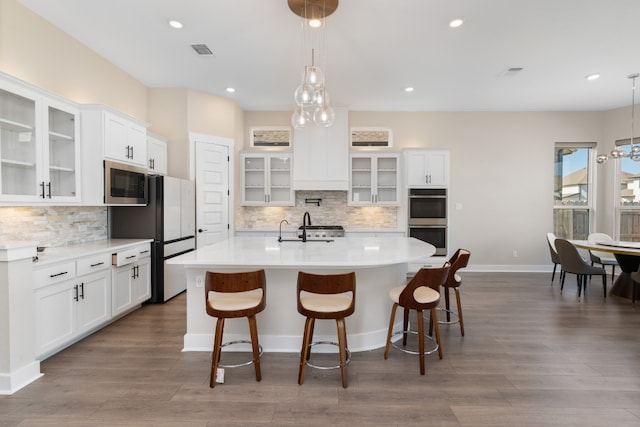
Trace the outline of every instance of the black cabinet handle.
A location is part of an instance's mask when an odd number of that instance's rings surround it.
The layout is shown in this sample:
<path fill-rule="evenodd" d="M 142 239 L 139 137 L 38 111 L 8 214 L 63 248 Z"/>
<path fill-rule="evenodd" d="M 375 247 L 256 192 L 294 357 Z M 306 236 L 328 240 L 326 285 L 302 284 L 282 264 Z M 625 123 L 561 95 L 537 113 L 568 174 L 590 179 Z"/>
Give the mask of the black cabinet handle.
<path fill-rule="evenodd" d="M 91 264 L 90 267 L 96 267 L 104 264 L 104 262 L 98 262 L 100 263 Z"/>
<path fill-rule="evenodd" d="M 57 274 L 52 274 L 51 273 L 50 278 L 52 278 L 56 277 L 61 276 L 69 273 L 65 271 L 66 272 L 55 273 Z"/>
<path fill-rule="evenodd" d="M 79 301 L 78 294 L 78 285 L 75 285 L 74 288 L 75 294 L 74 299 L 75 301 Z"/>
<path fill-rule="evenodd" d="M 40 183 L 41 191 L 41 198 L 45 199 L 45 183 L 43 182 Z"/>
<path fill-rule="evenodd" d="M 129 259 L 134 258 L 138 255 L 130 255 L 132 256 L 127 256 L 126 259 Z"/>
<path fill-rule="evenodd" d="M 81 295 L 80 296 L 83 300 L 84 298 L 84 283 L 81 283 L 80 287 L 81 291 Z"/>
<path fill-rule="evenodd" d="M 51 198 L 51 184 L 50 182 L 46 184 L 47 186 L 47 192 L 48 194 L 47 196 L 50 200 Z"/>

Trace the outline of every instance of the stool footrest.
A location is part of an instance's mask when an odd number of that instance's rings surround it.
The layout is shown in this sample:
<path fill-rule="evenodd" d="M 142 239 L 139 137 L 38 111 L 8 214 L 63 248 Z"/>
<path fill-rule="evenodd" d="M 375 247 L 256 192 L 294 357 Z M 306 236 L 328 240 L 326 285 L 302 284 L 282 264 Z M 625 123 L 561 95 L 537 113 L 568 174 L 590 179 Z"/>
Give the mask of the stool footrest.
<path fill-rule="evenodd" d="M 450 321 L 444 320 L 440 320 L 440 316 L 438 322 L 440 324 L 454 324 L 459 323 L 459 316 L 457 312 L 453 310 L 448 310 L 444 308 L 437 308 L 438 311 L 442 311 L 446 313 L 455 317 L 455 320 L 448 320 Z"/>
<path fill-rule="evenodd" d="M 406 331 L 400 331 L 393 334 L 391 338 L 391 346 L 403 352 L 410 354 L 419 355 L 420 352 L 416 350 L 408 349 L 406 347 L 396 344 L 394 338 L 401 337 L 405 333 L 417 335 L 419 332 L 412 330 L 408 330 Z M 437 352 L 439 347 L 437 343 L 434 338 L 429 335 L 425 334 L 425 338 L 432 342 L 433 346 L 431 349 L 425 349 L 424 353 L 425 355 L 430 354 Z"/>
<path fill-rule="evenodd" d="M 329 370 L 336 369 L 340 368 L 340 365 L 330 366 L 323 366 L 317 365 L 310 363 L 307 359 L 306 365 L 313 368 L 323 370 Z M 328 345 L 333 345 L 338 347 L 340 345 L 336 342 L 328 341 L 317 341 L 309 344 L 309 354 L 312 346 L 324 344 Z M 349 349 L 345 348 L 346 355 L 346 359 L 345 364 L 349 364 L 351 360 L 351 353 Z"/>
<path fill-rule="evenodd" d="M 218 364 L 218 367 L 223 368 L 234 368 L 238 367 L 247 366 L 253 364 L 253 359 L 250 359 L 249 361 L 237 364 L 229 365 L 231 364 Z M 232 345 L 239 344 L 251 344 L 251 340 L 237 340 L 233 341 L 229 341 L 221 344 L 221 348 Z M 259 356 L 258 354 L 259 359 L 263 354 L 263 350 L 262 345 L 258 344 Z M 211 360 L 213 356 L 213 353 L 210 353 L 209 359 Z"/>

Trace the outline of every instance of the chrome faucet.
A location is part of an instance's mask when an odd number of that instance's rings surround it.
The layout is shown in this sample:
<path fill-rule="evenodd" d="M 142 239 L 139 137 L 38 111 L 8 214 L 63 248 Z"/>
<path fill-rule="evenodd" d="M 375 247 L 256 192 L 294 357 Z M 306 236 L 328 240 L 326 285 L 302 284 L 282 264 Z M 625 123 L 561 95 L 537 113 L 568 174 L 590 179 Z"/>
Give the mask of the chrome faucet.
<path fill-rule="evenodd" d="M 280 221 L 279 228 L 279 233 L 278 242 L 282 242 L 282 224 L 283 222 L 287 224 L 289 224 L 287 220 L 286 219 L 282 219 L 284 220 Z"/>
<path fill-rule="evenodd" d="M 303 220 L 303 226 L 302 235 L 301 237 L 303 242 L 307 242 L 307 236 L 306 229 L 307 225 L 308 225 L 311 226 L 311 221 L 309 212 L 308 211 L 304 213 Z M 308 224 L 307 223 L 307 219 L 308 220 Z"/>

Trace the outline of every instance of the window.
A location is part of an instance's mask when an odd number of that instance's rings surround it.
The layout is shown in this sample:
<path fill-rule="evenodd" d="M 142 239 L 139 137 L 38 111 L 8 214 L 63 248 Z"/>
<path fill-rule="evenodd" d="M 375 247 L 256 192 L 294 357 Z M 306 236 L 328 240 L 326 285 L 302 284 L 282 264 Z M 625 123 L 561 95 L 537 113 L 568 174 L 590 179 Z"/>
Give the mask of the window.
<path fill-rule="evenodd" d="M 392 130 L 388 128 L 379 128 L 375 127 L 369 128 L 363 128 L 353 127 L 350 129 L 351 133 L 351 147 L 374 147 L 378 148 L 383 147 L 393 147 L 392 134 Z"/>
<path fill-rule="evenodd" d="M 593 197 L 592 180 L 593 148 L 595 144 L 588 143 L 584 144 L 576 143 L 557 143 L 555 147 L 554 190 L 554 232 L 558 238 L 577 239 L 586 240 L 589 233 L 591 223 L 593 219 L 592 210 Z"/>
<path fill-rule="evenodd" d="M 291 147 L 291 129 L 287 127 L 264 126 L 259 128 L 251 128 L 250 133 L 250 147 Z"/>
<path fill-rule="evenodd" d="M 619 187 L 619 202 L 617 205 L 618 212 L 619 232 L 618 240 L 627 241 L 640 241 L 640 162 L 625 157 L 620 159 L 618 177 Z M 616 146 L 630 153 L 630 139 L 616 141 Z"/>

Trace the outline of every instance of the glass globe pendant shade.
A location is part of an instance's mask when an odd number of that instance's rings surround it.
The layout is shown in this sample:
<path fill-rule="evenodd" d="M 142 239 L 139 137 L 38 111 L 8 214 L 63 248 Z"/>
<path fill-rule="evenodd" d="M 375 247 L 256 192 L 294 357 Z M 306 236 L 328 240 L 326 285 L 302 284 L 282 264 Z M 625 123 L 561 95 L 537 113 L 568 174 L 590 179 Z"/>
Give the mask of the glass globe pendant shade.
<path fill-rule="evenodd" d="M 312 102 L 315 106 L 329 105 L 330 101 L 328 92 L 323 88 L 325 87 L 320 87 L 314 91 Z"/>
<path fill-rule="evenodd" d="M 309 86 L 304 83 L 297 87 L 294 93 L 294 99 L 297 105 L 301 107 L 308 107 L 313 105 L 314 91 L 313 87 Z"/>
<path fill-rule="evenodd" d="M 314 65 L 306 66 L 303 77 L 303 84 L 305 84 L 314 87 L 318 87 L 324 84 L 324 75 L 321 69 Z"/>
<path fill-rule="evenodd" d="M 311 120 L 311 116 L 309 112 L 305 110 L 301 107 L 297 107 L 294 111 L 291 118 L 291 122 L 294 129 L 300 129 L 305 127 L 307 123 Z"/>
<path fill-rule="evenodd" d="M 326 105 L 322 105 L 315 109 L 313 116 L 313 119 L 316 125 L 323 127 L 327 127 L 331 126 L 334 122 L 335 118 L 335 112 L 330 106 Z"/>
<path fill-rule="evenodd" d="M 612 158 L 616 158 L 626 157 L 627 153 L 623 150 L 618 148 L 614 149 L 610 152 Z"/>
<path fill-rule="evenodd" d="M 602 164 L 606 162 L 608 160 L 608 156 L 605 154 L 601 154 L 596 157 L 596 160 L 598 164 Z"/>

